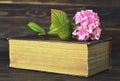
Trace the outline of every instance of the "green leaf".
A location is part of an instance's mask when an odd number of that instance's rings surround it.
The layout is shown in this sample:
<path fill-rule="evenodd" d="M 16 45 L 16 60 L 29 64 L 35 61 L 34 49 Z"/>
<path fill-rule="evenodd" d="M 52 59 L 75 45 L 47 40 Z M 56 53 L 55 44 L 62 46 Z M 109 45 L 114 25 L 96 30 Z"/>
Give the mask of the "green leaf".
<path fill-rule="evenodd" d="M 57 31 L 59 37 L 63 40 L 70 40 L 72 37 L 72 33 L 73 29 L 68 21 L 67 23 L 66 23 L 61 26 L 60 27 Z"/>
<path fill-rule="evenodd" d="M 55 24 L 51 24 L 50 31 L 47 33 L 52 34 L 57 34 L 58 26 L 57 28 L 57 24 L 55 28 Z"/>
<path fill-rule="evenodd" d="M 72 27 L 80 26 L 80 24 L 72 23 Z"/>
<path fill-rule="evenodd" d="M 51 24 L 49 34 L 55 34 L 59 36 L 62 40 L 68 40 L 72 38 L 72 33 L 73 29 L 69 22 L 68 17 L 67 19 L 67 15 L 64 11 L 60 10 L 52 9 L 51 12 Z"/>
<path fill-rule="evenodd" d="M 67 17 L 67 15 L 64 11 L 55 9 L 51 9 L 51 24 L 49 34 L 56 34 L 56 32 L 59 28 L 60 26 L 68 22 L 69 21 Z"/>
<path fill-rule="evenodd" d="M 37 24 L 35 22 L 31 22 L 27 24 L 29 28 L 36 32 L 37 32 L 43 35 L 44 34 L 46 34 L 45 30 Z"/>

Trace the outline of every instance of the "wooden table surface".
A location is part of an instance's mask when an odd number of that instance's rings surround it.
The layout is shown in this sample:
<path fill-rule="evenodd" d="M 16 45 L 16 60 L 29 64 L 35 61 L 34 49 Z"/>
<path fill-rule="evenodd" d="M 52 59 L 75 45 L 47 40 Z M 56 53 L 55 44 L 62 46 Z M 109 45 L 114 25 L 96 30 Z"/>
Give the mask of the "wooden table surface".
<path fill-rule="evenodd" d="M 102 22 L 101 27 L 102 25 L 104 33 L 103 31 L 104 36 L 112 37 L 113 39 L 113 43 L 112 41 L 113 46 L 112 57 L 113 62 L 111 71 L 105 71 L 97 74 L 91 77 L 87 78 L 82 77 L 78 76 L 64 75 L 60 74 L 50 73 L 38 71 L 33 71 L 20 69 L 10 68 L 9 65 L 9 48 L 8 41 L 3 39 L 0 39 L 0 81 L 120 81 L 120 56 L 119 52 L 120 48 L 120 36 L 119 38 L 120 32 L 120 26 L 119 22 L 120 20 L 120 16 L 119 12 L 120 12 L 119 6 L 118 5 L 115 9 L 111 7 L 104 7 L 104 9 L 102 12 L 106 12 L 106 14 L 102 13 L 100 13 L 101 18 Z M 27 30 L 26 24 L 30 21 L 34 21 L 39 23 L 44 27 L 45 25 L 45 29 L 50 23 L 50 9 L 52 8 L 56 8 L 63 9 L 67 12 L 69 17 L 72 18 L 75 12 L 76 7 L 68 6 L 65 9 L 64 6 L 60 7 L 56 6 L 52 6 L 26 5 L 0 5 L 0 36 L 2 38 L 1 36 L 6 37 L 13 36 L 17 36 L 21 35 L 26 32 L 28 33 L 26 34 L 31 34 L 28 32 L 32 32 L 28 29 Z M 101 12 L 102 7 L 94 7 L 94 9 L 97 11 Z M 107 14 L 107 9 L 110 12 L 108 13 Z M 116 11 L 116 13 L 113 12 Z M 113 14 L 114 16 L 114 17 L 112 16 Z M 93 8 L 93 7 L 89 7 L 92 8 Z M 36 13 L 31 13 L 34 12 Z M 39 15 L 40 14 L 42 15 Z M 43 22 L 44 21 L 46 22 Z"/>

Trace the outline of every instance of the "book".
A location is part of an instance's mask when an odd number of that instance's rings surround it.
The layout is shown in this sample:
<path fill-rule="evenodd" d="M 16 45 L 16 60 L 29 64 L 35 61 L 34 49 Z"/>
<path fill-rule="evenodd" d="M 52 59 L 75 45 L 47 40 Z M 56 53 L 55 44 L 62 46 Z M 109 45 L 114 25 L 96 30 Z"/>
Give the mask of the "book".
<path fill-rule="evenodd" d="M 53 37 L 47 36 L 49 37 L 44 36 L 30 37 L 17 38 L 13 38 L 9 39 L 10 60 L 10 67 L 17 68 L 32 70 L 49 72 L 56 73 L 72 75 L 88 77 L 105 70 L 109 70 L 111 67 L 111 38 L 107 38 L 101 39 L 97 41 L 80 42 L 76 41 L 62 41 L 55 37 Z"/>

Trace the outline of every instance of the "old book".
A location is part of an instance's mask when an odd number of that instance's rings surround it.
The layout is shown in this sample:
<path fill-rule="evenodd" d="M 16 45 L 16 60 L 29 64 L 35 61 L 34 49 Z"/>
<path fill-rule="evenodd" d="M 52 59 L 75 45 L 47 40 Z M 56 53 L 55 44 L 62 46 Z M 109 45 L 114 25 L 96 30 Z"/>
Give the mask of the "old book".
<path fill-rule="evenodd" d="M 98 41 L 85 42 L 71 41 L 62 41 L 58 39 L 55 37 L 49 37 L 42 36 L 38 37 L 34 37 L 16 38 L 9 39 L 10 58 L 10 67 L 19 68 L 24 69 L 41 71 L 57 73 L 73 75 L 83 76 L 87 77 L 93 75 L 97 73 L 111 68 L 111 55 L 110 48 L 111 50 L 110 41 L 111 40 L 110 38 L 102 39 Z"/>

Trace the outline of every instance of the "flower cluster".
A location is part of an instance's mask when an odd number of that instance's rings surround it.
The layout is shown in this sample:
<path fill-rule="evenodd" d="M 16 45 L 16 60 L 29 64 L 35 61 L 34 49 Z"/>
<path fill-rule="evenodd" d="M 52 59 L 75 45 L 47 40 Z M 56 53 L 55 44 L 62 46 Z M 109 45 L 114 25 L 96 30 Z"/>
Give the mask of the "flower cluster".
<path fill-rule="evenodd" d="M 98 13 L 92 12 L 94 11 L 87 9 L 89 10 L 83 10 L 79 12 L 77 12 L 73 18 L 74 19 L 76 24 L 81 24 L 78 26 L 76 26 L 72 34 L 77 37 L 78 40 L 81 41 L 94 40 L 96 40 L 94 39 L 99 40 L 101 32 L 101 28 L 99 27 L 100 25 L 100 20 L 98 15 L 96 14 Z"/>

